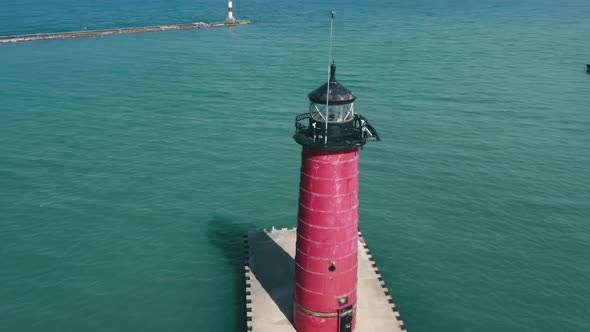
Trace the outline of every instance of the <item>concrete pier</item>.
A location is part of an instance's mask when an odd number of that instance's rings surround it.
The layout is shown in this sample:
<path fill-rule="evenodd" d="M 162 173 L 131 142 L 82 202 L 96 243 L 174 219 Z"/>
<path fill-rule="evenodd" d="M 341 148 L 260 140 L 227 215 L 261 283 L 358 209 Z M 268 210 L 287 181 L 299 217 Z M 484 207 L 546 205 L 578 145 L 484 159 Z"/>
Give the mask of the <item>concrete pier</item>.
<path fill-rule="evenodd" d="M 10 43 L 32 41 L 56 39 L 78 38 L 89 37 L 95 37 L 111 35 L 137 33 L 156 32 L 160 31 L 177 30 L 197 29 L 206 28 L 222 27 L 253 24 L 252 22 L 247 20 L 242 20 L 231 23 L 225 22 L 206 23 L 202 22 L 186 24 L 169 25 L 161 26 L 136 27 L 130 28 L 113 29 L 101 30 L 93 30 L 70 32 L 44 33 L 38 34 L 31 34 L 8 36 L 0 36 L 0 43 Z"/>
<path fill-rule="evenodd" d="M 274 229 L 270 231 L 253 231 L 245 235 L 245 259 L 247 321 L 248 331 L 261 332 L 295 332 L 292 322 L 293 312 L 293 290 L 296 229 L 286 229 L 278 230 Z M 397 332 L 406 331 L 398 311 L 360 232 L 359 234 L 358 287 L 357 319 L 355 332 Z"/>

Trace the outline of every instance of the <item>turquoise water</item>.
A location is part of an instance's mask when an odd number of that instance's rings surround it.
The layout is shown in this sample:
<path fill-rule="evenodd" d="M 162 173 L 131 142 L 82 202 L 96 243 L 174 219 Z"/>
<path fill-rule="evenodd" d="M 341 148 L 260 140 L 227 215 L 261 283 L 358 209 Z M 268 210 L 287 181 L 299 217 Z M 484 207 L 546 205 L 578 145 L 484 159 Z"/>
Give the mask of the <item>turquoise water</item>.
<path fill-rule="evenodd" d="M 588 61 L 589 1 L 486 1 L 324 1 L 245 0 L 234 2 L 236 17 L 255 21 L 251 26 L 0 45 L 0 331 L 244 331 L 242 233 L 249 229 L 296 226 L 300 148 L 292 139 L 294 116 L 307 110 L 306 94 L 325 80 L 328 8 L 337 10 L 335 53 L 340 81 L 359 95 L 357 110 L 370 119 L 384 141 L 368 145 L 361 154 L 361 228 L 410 331 L 590 331 L 590 116 L 588 102 L 590 76 L 583 71 Z M 23 33 L 224 20 L 225 1 L 75 1 L 9 0 L 0 11 L 0 35 Z"/>

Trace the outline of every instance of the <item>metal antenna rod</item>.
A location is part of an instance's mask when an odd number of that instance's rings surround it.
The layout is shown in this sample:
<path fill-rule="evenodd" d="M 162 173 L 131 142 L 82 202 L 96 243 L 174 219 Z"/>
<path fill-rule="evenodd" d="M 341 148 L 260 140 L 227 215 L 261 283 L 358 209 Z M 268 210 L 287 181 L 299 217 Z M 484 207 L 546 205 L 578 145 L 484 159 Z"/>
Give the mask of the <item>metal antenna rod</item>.
<path fill-rule="evenodd" d="M 332 51 L 332 42 L 333 32 L 334 20 L 335 12 L 332 10 L 330 10 L 331 20 L 330 30 L 329 45 L 329 50 L 328 73 L 328 80 L 327 87 L 326 100 L 325 131 L 324 140 L 325 138 L 325 144 L 327 144 L 328 138 L 328 123 L 329 103 L 330 83 L 331 73 Z"/>

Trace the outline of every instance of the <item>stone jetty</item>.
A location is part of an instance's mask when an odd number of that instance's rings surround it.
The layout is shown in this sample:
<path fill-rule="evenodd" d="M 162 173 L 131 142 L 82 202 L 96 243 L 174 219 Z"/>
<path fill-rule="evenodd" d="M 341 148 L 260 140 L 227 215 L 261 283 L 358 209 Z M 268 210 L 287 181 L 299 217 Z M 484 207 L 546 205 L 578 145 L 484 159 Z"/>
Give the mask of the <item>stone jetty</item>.
<path fill-rule="evenodd" d="M 205 28 L 223 27 L 252 24 L 252 22 L 248 20 L 240 20 L 242 21 L 228 22 L 224 22 L 206 23 L 202 22 L 186 24 L 155 26 L 126 28 L 99 30 L 89 30 L 70 32 L 42 33 L 38 34 L 31 34 L 7 36 L 0 36 L 0 43 L 11 43 L 33 41 L 57 39 L 94 37 L 123 34 L 153 32 L 175 30 L 200 29 Z"/>

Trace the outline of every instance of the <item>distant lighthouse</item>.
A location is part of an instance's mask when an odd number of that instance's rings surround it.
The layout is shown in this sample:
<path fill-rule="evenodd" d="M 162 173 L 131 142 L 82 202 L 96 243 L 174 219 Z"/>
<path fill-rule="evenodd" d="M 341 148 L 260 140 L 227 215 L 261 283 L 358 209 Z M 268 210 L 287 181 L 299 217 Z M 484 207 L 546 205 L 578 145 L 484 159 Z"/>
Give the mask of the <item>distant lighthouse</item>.
<path fill-rule="evenodd" d="M 235 24 L 236 22 L 236 20 L 233 15 L 233 2 L 232 0 L 228 0 L 228 16 L 226 20 L 226 23 L 229 24 Z"/>
<path fill-rule="evenodd" d="M 309 111 L 296 117 L 294 140 L 302 146 L 298 219 L 295 264 L 294 315 L 294 327 L 299 332 L 349 332 L 354 331 L 357 299 L 358 231 L 358 169 L 359 149 L 370 140 L 380 140 L 378 134 L 363 116 L 355 113 L 354 106 L 356 96 L 336 80 L 336 66 L 331 63 L 328 82 L 308 94 L 310 102 Z"/>

